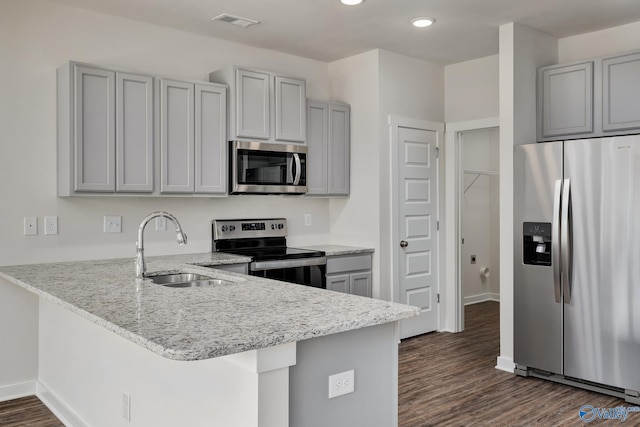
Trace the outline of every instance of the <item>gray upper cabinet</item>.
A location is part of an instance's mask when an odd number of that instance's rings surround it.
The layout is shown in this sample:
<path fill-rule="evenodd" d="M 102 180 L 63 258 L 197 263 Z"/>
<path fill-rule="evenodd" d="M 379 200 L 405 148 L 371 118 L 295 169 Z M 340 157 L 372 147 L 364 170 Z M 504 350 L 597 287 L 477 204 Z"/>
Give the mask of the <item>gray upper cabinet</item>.
<path fill-rule="evenodd" d="M 593 62 L 589 61 L 580 64 L 545 67 L 539 71 L 539 106 L 541 106 L 541 137 L 545 138 L 568 135 L 589 133 L 593 131 Z"/>
<path fill-rule="evenodd" d="M 152 76 L 118 72 L 75 62 L 70 62 L 58 70 L 58 194 L 62 196 L 87 193 L 140 192 L 153 192 L 153 80 Z"/>
<path fill-rule="evenodd" d="M 640 129 L 640 53 L 606 58 L 602 62 L 603 94 L 603 120 L 602 127 L 605 132 L 636 129 Z"/>
<path fill-rule="evenodd" d="M 304 80 L 290 78 L 279 76 L 275 76 L 275 139 L 278 141 L 303 143 L 306 141 L 306 116 L 305 112 L 306 100 L 306 85 Z"/>
<path fill-rule="evenodd" d="M 207 83 L 198 83 L 161 79 L 161 193 L 183 193 L 226 194 L 226 86 Z"/>
<path fill-rule="evenodd" d="M 261 139 L 268 140 L 270 136 L 270 75 L 266 73 L 253 71 L 237 68 L 235 71 L 235 95 L 236 99 L 233 109 L 235 116 L 232 120 L 234 124 L 232 128 L 235 132 L 236 138 L 231 139 L 246 138 Z"/>
<path fill-rule="evenodd" d="M 275 73 L 238 67 L 230 67 L 210 73 L 209 78 L 211 82 L 222 82 L 230 85 L 228 135 L 231 140 L 255 140 L 268 141 L 274 143 L 306 143 L 306 80 L 285 76 Z"/>
<path fill-rule="evenodd" d="M 308 163 L 307 171 L 308 189 L 307 195 L 314 196 L 348 196 L 350 189 L 350 108 L 347 104 L 331 103 L 309 100 L 307 104 L 307 129 Z"/>
<path fill-rule="evenodd" d="M 125 72 L 71 61 L 57 70 L 58 90 L 57 102 L 58 118 L 58 196 L 64 196 L 101 194 L 106 195 L 166 195 L 189 196 L 227 195 L 227 141 L 226 130 L 227 104 L 226 85 L 161 78 L 157 79 L 150 75 Z"/>
<path fill-rule="evenodd" d="M 116 123 L 116 173 L 117 177 L 116 186 L 116 192 L 152 192 L 154 175 L 153 164 L 153 80 L 152 76 L 116 72 L 116 110 L 117 114 Z"/>
<path fill-rule="evenodd" d="M 227 194 L 227 148 L 226 125 L 226 86 L 210 84 L 195 84 L 195 192 L 205 194 Z"/>
<path fill-rule="evenodd" d="M 195 188 L 194 181 L 194 148 L 195 144 L 194 133 L 194 109 L 195 105 L 194 90 L 194 84 L 175 80 L 161 79 L 160 85 L 161 89 L 160 95 L 161 105 L 161 193 L 193 193 Z"/>

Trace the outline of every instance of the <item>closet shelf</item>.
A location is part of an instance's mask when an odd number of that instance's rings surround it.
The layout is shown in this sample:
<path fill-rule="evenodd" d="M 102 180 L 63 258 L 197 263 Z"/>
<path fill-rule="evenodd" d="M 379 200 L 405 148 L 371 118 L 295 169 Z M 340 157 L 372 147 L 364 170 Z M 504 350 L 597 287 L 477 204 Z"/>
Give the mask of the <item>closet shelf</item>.
<path fill-rule="evenodd" d="M 481 170 L 472 170 L 465 169 L 464 174 L 476 175 L 469 185 L 465 188 L 464 193 L 466 193 L 473 184 L 482 176 L 497 176 L 500 174 L 499 173 L 495 171 Z"/>

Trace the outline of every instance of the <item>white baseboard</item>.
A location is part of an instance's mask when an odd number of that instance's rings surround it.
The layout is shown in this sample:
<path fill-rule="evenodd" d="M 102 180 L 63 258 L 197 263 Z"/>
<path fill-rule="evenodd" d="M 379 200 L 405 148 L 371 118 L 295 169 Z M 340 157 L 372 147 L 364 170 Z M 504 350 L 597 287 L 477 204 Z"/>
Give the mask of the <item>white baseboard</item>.
<path fill-rule="evenodd" d="M 45 386 L 38 382 L 36 385 L 36 390 L 35 394 L 51 411 L 56 417 L 68 427 L 89 427 L 74 411 L 62 402 Z"/>
<path fill-rule="evenodd" d="M 475 304 L 487 301 L 493 301 L 500 302 L 500 295 L 497 293 L 486 293 L 464 297 L 464 306 L 468 305 Z"/>
<path fill-rule="evenodd" d="M 4 386 L 0 386 L 0 402 L 11 400 L 23 397 L 35 395 L 36 391 L 36 380 L 16 384 Z"/>
<path fill-rule="evenodd" d="M 497 363 L 496 368 L 497 369 L 511 373 L 514 373 L 515 368 L 515 364 L 512 359 L 501 356 L 500 355 L 497 359 Z"/>

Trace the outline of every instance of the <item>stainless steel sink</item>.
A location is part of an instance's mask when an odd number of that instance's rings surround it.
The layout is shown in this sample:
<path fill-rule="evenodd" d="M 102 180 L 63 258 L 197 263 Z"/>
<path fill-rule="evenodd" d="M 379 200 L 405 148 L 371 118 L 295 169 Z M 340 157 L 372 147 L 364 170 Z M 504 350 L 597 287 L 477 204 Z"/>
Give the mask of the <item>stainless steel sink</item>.
<path fill-rule="evenodd" d="M 148 277 L 153 283 L 159 284 L 164 286 L 177 288 L 198 287 L 218 285 L 229 284 L 233 282 L 227 280 L 217 279 L 202 275 L 193 273 L 170 273 L 166 274 L 162 274 L 152 275 Z"/>

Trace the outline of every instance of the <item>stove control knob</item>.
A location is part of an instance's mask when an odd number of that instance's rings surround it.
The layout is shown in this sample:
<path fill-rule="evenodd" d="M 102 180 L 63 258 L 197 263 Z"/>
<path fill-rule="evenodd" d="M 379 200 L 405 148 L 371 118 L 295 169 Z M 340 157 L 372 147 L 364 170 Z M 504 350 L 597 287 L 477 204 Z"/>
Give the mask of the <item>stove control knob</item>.
<path fill-rule="evenodd" d="M 283 229 L 284 227 L 284 225 L 282 224 L 278 224 L 278 229 Z"/>
<path fill-rule="evenodd" d="M 229 226 L 229 230 L 231 231 L 235 231 L 236 227 L 234 225 L 230 225 L 232 226 Z"/>
<path fill-rule="evenodd" d="M 271 224 L 271 229 L 274 230 L 275 228 L 275 224 Z"/>
<path fill-rule="evenodd" d="M 228 227 L 225 225 L 224 224 L 221 228 L 222 232 L 226 232 Z"/>

